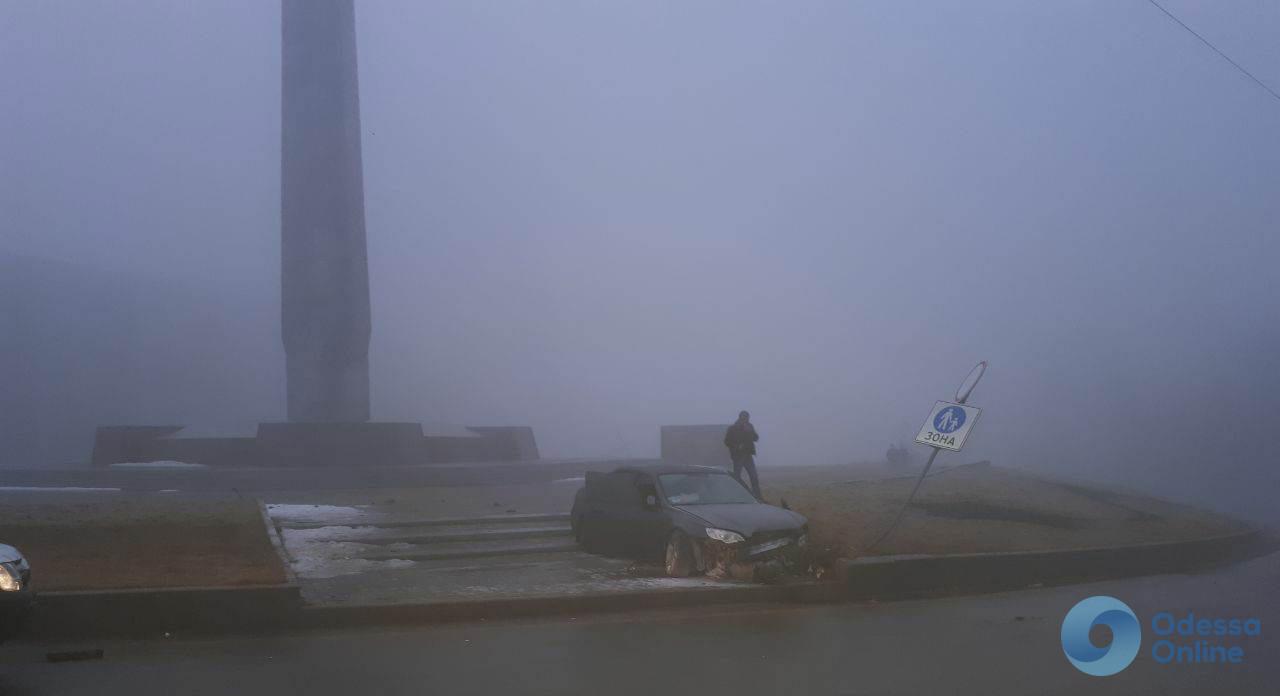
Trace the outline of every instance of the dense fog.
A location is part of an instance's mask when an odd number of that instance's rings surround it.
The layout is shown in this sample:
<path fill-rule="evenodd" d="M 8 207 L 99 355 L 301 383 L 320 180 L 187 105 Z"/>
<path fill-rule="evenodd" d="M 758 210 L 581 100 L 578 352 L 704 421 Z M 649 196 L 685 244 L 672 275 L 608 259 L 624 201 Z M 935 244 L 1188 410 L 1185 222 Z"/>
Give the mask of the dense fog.
<path fill-rule="evenodd" d="M 356 1 L 373 326 L 371 360 L 374 419 L 479 425 L 531 424 L 544 457 L 656 456 L 660 424 L 726 423 L 748 408 L 762 435 L 759 467 L 880 460 L 891 442 L 910 442 L 935 399 L 948 399 L 973 364 L 985 358 L 992 366 L 971 400 L 985 412 L 960 462 L 977 459 L 1126 485 L 1262 517 L 1280 484 L 1272 419 L 1280 412 L 1280 297 L 1275 268 L 1280 255 L 1280 102 L 1147 3 L 509 3 Z M 188 423 L 223 429 L 284 417 L 283 353 L 279 338 L 280 10 L 277 2 L 0 2 L 0 345 L 2 466 L 52 466 L 85 461 L 97 423 Z M 1280 85 L 1280 4 L 1167 2 L 1167 6 L 1268 85 Z"/>

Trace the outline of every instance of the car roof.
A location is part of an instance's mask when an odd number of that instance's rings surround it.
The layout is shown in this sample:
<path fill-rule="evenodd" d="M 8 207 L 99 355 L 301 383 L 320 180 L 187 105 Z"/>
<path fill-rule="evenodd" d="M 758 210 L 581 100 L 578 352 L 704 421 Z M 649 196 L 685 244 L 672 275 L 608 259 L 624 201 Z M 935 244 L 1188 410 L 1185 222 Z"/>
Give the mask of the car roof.
<path fill-rule="evenodd" d="M 729 474 L 729 469 L 720 467 L 670 464 L 647 464 L 645 465 L 625 465 L 614 470 L 615 473 L 644 473 L 653 475 L 668 474 Z"/>

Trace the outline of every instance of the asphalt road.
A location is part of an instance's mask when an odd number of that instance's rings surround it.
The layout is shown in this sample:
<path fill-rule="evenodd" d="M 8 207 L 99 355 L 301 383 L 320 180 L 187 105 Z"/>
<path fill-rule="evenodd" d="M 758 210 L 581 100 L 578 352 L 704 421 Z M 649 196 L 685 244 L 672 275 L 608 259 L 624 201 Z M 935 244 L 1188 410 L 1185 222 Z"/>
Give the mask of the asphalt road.
<path fill-rule="evenodd" d="M 1109 694 L 1274 694 L 1280 691 L 1280 636 L 1271 635 L 1280 625 L 1280 553 L 1233 567 L 1195 576 L 1165 576 L 966 598 L 891 603 L 708 610 L 430 626 L 417 628 L 146 641 L 100 641 L 54 646 L 18 642 L 0 648 L 0 694 L 46 694 L 307 694 L 646 694 L 902 694 L 925 693 L 1018 694 L 1086 693 Z M 1134 663 L 1118 675 L 1102 678 L 1079 674 L 1064 658 L 1058 637 L 1063 616 L 1080 598 L 1105 593 L 1129 603 L 1143 624 L 1142 647 Z M 1261 618 L 1262 635 L 1232 641 L 1244 649 L 1244 664 L 1160 665 L 1153 660 L 1151 618 L 1162 610 L 1183 617 Z M 46 651 L 93 647 L 105 649 L 103 660 L 55 664 L 45 662 Z"/>

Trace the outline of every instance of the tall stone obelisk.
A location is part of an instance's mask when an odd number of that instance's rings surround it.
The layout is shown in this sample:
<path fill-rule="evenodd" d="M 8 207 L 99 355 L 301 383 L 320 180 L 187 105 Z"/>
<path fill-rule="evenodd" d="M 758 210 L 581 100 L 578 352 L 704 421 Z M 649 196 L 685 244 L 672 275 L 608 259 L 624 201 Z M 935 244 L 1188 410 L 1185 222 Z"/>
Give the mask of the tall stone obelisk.
<path fill-rule="evenodd" d="M 293 422 L 363 422 L 369 419 L 368 349 L 371 327 L 362 173 L 361 135 L 353 0 L 282 0 L 282 151 L 281 176 L 282 240 L 282 326 L 287 365 L 287 418 Z"/>

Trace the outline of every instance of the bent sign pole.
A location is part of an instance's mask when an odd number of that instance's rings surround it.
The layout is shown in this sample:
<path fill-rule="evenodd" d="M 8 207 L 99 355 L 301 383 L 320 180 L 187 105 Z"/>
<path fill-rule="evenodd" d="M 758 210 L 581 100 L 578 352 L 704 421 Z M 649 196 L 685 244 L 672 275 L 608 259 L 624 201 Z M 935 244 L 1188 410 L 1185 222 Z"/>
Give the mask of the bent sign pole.
<path fill-rule="evenodd" d="M 965 405 L 973 389 L 985 373 L 988 363 L 982 360 L 973 368 L 957 390 L 954 403 L 942 401 L 936 403 L 915 441 L 929 446 L 933 449 L 909 496 L 903 504 L 893 522 L 866 550 L 870 551 L 875 548 L 895 530 L 928 474 L 939 452 L 944 449 L 959 452 L 981 413 L 980 409 Z"/>

